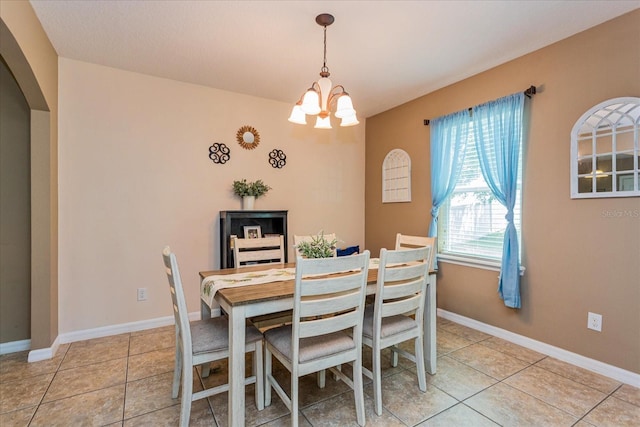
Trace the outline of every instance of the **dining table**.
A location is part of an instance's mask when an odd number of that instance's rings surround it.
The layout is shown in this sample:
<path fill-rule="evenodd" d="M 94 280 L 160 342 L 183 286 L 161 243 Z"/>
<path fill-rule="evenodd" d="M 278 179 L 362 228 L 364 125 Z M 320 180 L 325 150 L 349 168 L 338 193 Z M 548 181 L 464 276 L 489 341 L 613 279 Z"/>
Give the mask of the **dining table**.
<path fill-rule="evenodd" d="M 228 403 L 228 425 L 240 427 L 245 425 L 245 327 L 248 318 L 291 310 L 293 306 L 293 296 L 295 285 L 295 262 L 284 264 L 265 264 L 239 268 L 229 268 L 199 272 L 201 287 L 201 318 L 205 319 L 219 313 L 218 306 L 227 314 L 229 322 Z M 424 319 L 424 348 L 425 366 L 428 373 L 436 374 L 436 271 L 430 271 L 428 278 Z M 367 281 L 366 295 L 374 295 L 376 291 L 376 284 L 378 273 L 376 259 L 371 259 Z"/>

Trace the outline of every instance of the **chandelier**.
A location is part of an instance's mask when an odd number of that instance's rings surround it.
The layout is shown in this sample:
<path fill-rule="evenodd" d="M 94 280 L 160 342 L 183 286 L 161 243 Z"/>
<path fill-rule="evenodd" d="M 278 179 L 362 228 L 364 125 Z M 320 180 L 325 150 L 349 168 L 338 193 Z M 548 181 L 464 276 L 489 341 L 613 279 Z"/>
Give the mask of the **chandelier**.
<path fill-rule="evenodd" d="M 315 128 L 324 129 L 331 129 L 330 116 L 331 114 L 330 109 L 335 103 L 336 107 L 335 116 L 341 119 L 341 126 L 351 126 L 359 124 L 356 116 L 356 112 L 353 107 L 351 98 L 342 85 L 332 86 L 329 70 L 326 64 L 326 34 L 327 26 L 331 25 L 334 21 L 334 17 L 330 14 L 321 14 L 316 17 L 316 23 L 324 28 L 324 56 L 323 65 L 320 72 L 320 79 L 312 84 L 310 88 L 304 93 L 295 105 L 288 120 L 293 123 L 300 124 L 306 124 L 306 115 L 317 115 Z"/>

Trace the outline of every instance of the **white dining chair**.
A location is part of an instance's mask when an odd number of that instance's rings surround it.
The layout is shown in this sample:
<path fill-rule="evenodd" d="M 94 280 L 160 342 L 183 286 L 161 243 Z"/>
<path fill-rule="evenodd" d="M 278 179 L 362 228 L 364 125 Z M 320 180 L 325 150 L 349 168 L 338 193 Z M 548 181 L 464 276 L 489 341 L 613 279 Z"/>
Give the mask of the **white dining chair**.
<path fill-rule="evenodd" d="M 423 345 L 423 320 L 431 247 L 427 247 L 392 251 L 381 249 L 374 304 L 367 305 L 365 309 L 363 332 L 363 343 L 372 349 L 373 361 L 373 371 L 363 368 L 364 374 L 373 380 L 375 407 L 376 414 L 382 415 L 381 366 L 381 350 L 391 347 L 392 353 L 392 366 L 397 366 L 399 354 L 415 363 L 420 391 L 426 391 L 426 378 Z M 396 345 L 409 340 L 414 340 L 415 353 L 411 354 L 401 349 Z"/>
<path fill-rule="evenodd" d="M 265 405 L 269 406 L 271 402 L 271 388 L 275 391 L 291 412 L 292 426 L 298 426 L 299 377 L 348 363 L 353 364 L 353 380 L 337 369 L 330 370 L 354 390 L 357 423 L 364 426 L 365 420 L 362 369 L 362 324 L 369 260 L 369 250 L 362 254 L 341 258 L 297 259 L 292 324 L 265 331 Z M 272 357 L 276 357 L 291 373 L 290 397 L 272 375 Z"/>
<path fill-rule="evenodd" d="M 284 237 L 282 235 L 278 236 L 261 238 L 240 238 L 234 237 L 232 240 L 234 255 L 234 264 L 236 268 L 248 267 L 257 263 L 279 263 L 281 264 L 285 262 Z"/>
<path fill-rule="evenodd" d="M 271 264 L 282 264 L 285 262 L 284 239 L 284 235 L 261 238 L 239 238 L 235 237 L 231 240 L 234 252 L 234 264 L 236 268 L 241 268 L 253 266 L 259 263 L 260 265 Z M 285 310 L 287 311 L 251 317 L 250 320 L 255 327 L 262 331 L 272 327 L 290 323 L 291 319 L 291 310 Z"/>
<path fill-rule="evenodd" d="M 228 321 L 226 317 L 218 317 L 197 321 L 189 322 L 188 313 L 176 257 L 167 245 L 163 251 L 163 259 L 170 288 L 176 328 L 176 346 L 172 395 L 174 399 L 178 397 L 181 384 L 182 388 L 180 415 L 180 427 L 188 426 L 192 402 L 201 399 L 229 390 L 228 383 L 193 393 L 193 370 L 195 366 L 209 363 L 229 357 L 229 345 L 228 340 L 229 334 Z M 255 383 L 255 404 L 260 411 L 264 408 L 263 351 L 263 336 L 254 326 L 246 326 L 246 352 L 252 352 L 252 375 L 245 380 L 246 385 Z"/>

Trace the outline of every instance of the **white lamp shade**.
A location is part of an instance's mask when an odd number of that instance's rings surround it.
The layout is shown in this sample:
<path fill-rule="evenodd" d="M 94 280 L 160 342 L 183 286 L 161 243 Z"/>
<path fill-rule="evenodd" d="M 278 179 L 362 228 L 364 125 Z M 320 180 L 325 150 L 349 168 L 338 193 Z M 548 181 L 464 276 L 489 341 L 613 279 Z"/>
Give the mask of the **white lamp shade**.
<path fill-rule="evenodd" d="M 339 118 L 344 118 L 350 116 L 355 115 L 355 111 L 352 104 L 352 101 L 349 95 L 343 95 L 338 98 L 336 111 L 335 116 Z"/>
<path fill-rule="evenodd" d="M 342 118 L 340 126 L 344 127 L 357 125 L 359 122 L 356 116 L 354 110 L 354 114 L 346 117 Z"/>
<path fill-rule="evenodd" d="M 314 127 L 314 128 L 321 129 L 331 129 L 330 116 L 324 117 L 326 118 L 317 117 L 316 123 Z"/>
<path fill-rule="evenodd" d="M 293 123 L 306 125 L 306 116 L 300 105 L 296 104 L 293 108 L 290 116 L 288 120 Z"/>
<path fill-rule="evenodd" d="M 302 103 L 301 108 L 304 113 L 311 115 L 317 115 L 321 110 L 318 93 L 315 90 L 311 89 L 305 93 Z"/>

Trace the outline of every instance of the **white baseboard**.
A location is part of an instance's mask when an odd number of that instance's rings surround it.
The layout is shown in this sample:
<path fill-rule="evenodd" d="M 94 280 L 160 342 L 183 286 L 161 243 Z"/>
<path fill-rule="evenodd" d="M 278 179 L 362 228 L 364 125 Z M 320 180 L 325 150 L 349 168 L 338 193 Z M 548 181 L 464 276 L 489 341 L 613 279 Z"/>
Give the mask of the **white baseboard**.
<path fill-rule="evenodd" d="M 156 328 L 175 324 L 173 315 L 164 317 L 146 320 L 83 330 L 61 334 L 55 339 L 51 347 L 40 349 L 30 351 L 28 359 L 29 363 L 53 358 L 58 350 L 60 344 L 64 344 L 91 339 Z M 200 319 L 200 312 L 193 312 L 188 314 L 191 321 Z M 212 315 L 216 316 L 220 315 L 220 309 L 212 310 Z"/>
<path fill-rule="evenodd" d="M 29 352 L 28 359 L 28 363 L 41 361 L 50 359 L 54 357 L 60 345 L 59 337 L 58 335 L 51 346 L 51 347 L 40 349 L 33 350 Z"/>
<path fill-rule="evenodd" d="M 4 343 L 0 343 L 0 355 L 13 353 L 22 351 L 29 350 L 31 342 L 29 338 L 28 340 L 23 340 Z"/>
<path fill-rule="evenodd" d="M 437 315 L 443 318 L 497 337 L 521 346 L 555 358 L 571 364 L 597 373 L 636 387 L 640 387 L 640 374 L 619 368 L 563 349 L 496 327 L 441 309 L 437 309 Z"/>
<path fill-rule="evenodd" d="M 175 324 L 174 316 L 166 316 L 158 318 L 140 321 L 126 323 L 66 333 L 60 335 L 60 341 L 62 344 L 115 335 L 157 328 Z M 193 312 L 188 314 L 191 321 L 200 319 L 200 312 Z M 212 311 L 213 316 L 219 315 L 219 308 L 218 312 Z"/>

